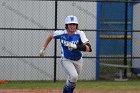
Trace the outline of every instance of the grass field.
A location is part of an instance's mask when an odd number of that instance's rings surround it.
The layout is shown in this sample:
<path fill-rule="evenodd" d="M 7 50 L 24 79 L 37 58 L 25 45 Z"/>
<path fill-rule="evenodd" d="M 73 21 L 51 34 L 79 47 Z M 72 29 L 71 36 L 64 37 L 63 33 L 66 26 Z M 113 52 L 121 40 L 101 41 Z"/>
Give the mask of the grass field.
<path fill-rule="evenodd" d="M 138 79 L 134 80 L 130 80 L 122 82 L 115 81 L 105 80 L 89 81 L 78 81 L 76 89 L 81 90 L 133 90 L 131 91 L 135 90 L 140 91 L 140 80 Z M 62 89 L 65 82 L 66 81 L 58 81 L 55 83 L 52 81 L 9 81 L 8 83 L 4 84 L 0 84 L 0 89 L 58 89 L 58 90 Z"/>

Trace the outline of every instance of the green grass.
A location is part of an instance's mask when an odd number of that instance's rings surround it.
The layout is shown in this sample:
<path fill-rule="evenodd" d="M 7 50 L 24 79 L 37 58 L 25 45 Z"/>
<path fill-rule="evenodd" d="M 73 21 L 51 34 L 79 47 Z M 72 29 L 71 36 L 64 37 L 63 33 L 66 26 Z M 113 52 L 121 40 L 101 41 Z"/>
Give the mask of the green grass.
<path fill-rule="evenodd" d="M 123 82 L 113 81 L 108 81 L 102 80 L 104 81 L 92 81 L 86 82 L 82 83 L 84 82 L 79 82 L 77 87 L 80 89 L 84 89 L 87 90 L 85 89 L 91 90 L 89 89 L 100 90 L 140 90 L 139 85 L 140 87 L 140 83 L 139 80 L 132 80 Z"/>
<path fill-rule="evenodd" d="M 139 85 L 140 87 L 140 81 L 138 80 L 130 80 L 123 82 L 113 81 L 100 80 L 96 81 L 78 81 L 77 85 L 77 89 L 88 90 L 93 90 L 91 89 L 98 90 L 140 90 Z M 13 89 L 62 89 L 65 83 L 65 81 L 58 81 L 55 83 L 52 81 L 11 81 L 6 84 L 0 84 L 0 89 L 10 89 L 8 88 Z"/>

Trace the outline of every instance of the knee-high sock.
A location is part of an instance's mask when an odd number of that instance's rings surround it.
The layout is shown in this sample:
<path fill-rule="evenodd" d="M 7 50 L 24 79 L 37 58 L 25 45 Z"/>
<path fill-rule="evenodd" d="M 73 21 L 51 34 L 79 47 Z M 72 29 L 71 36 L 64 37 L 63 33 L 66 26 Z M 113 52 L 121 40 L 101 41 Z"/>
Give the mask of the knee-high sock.
<path fill-rule="evenodd" d="M 74 82 L 70 82 L 70 81 L 66 83 L 63 89 L 63 93 L 73 93 L 74 90 L 76 86 L 76 83 Z"/>

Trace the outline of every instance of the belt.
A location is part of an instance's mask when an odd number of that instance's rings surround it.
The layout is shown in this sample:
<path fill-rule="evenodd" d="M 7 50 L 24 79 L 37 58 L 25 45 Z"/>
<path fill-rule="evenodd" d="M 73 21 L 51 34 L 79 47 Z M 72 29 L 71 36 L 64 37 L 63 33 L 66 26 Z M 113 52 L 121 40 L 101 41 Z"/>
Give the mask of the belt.
<path fill-rule="evenodd" d="M 79 59 L 69 59 L 75 61 L 81 60 Z"/>

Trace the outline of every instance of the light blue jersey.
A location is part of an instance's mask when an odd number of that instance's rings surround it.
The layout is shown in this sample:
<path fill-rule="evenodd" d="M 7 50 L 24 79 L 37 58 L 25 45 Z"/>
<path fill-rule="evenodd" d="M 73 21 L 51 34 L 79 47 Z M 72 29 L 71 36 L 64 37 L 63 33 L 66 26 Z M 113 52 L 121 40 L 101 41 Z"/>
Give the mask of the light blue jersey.
<path fill-rule="evenodd" d="M 82 52 L 78 50 L 69 48 L 68 46 L 64 46 L 69 43 L 70 43 L 70 42 L 74 44 L 81 45 L 89 41 L 88 40 L 86 37 L 85 33 L 82 31 L 78 30 L 74 33 L 76 34 L 69 35 L 67 31 L 68 30 L 57 30 L 59 31 L 55 31 L 53 35 L 55 39 L 60 39 L 61 44 L 62 48 L 61 52 L 62 56 L 63 57 L 67 59 L 76 60 L 80 59 L 82 56 Z"/>

